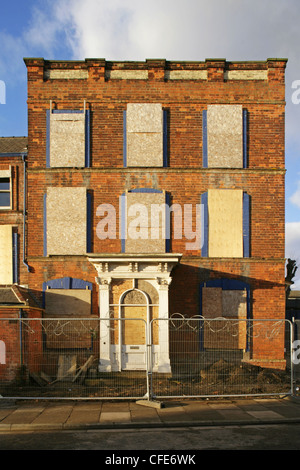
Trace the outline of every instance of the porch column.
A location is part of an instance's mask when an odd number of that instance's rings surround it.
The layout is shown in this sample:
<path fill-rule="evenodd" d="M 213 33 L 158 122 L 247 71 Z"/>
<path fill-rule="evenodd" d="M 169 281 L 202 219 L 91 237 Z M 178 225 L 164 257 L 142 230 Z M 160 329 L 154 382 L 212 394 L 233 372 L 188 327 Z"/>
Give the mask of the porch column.
<path fill-rule="evenodd" d="M 100 330 L 99 339 L 99 353 L 100 355 L 98 368 L 99 372 L 111 372 L 111 361 L 110 352 L 111 348 L 110 341 L 110 324 L 109 297 L 111 278 L 103 278 L 97 277 L 96 281 L 99 286 L 99 315 L 100 319 L 99 332 Z"/>
<path fill-rule="evenodd" d="M 169 314 L 169 286 L 171 282 L 171 277 L 166 279 L 157 279 L 158 284 L 159 304 L 159 322 L 159 346 L 158 363 L 158 367 L 157 372 L 170 373 L 171 369 L 169 353 L 169 320 L 168 322 Z"/>

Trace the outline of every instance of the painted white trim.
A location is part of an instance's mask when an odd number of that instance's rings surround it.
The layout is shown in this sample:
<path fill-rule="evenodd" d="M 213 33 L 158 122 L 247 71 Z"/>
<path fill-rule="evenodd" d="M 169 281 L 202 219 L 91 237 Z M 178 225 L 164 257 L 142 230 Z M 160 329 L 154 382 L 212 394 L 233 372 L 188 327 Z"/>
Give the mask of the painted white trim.
<path fill-rule="evenodd" d="M 162 321 L 169 318 L 169 286 L 172 280 L 171 273 L 175 265 L 179 263 L 182 254 L 140 254 L 114 254 L 88 256 L 88 259 L 94 266 L 97 272 L 96 282 L 99 286 L 99 300 L 100 336 L 99 345 L 100 355 L 99 372 L 121 371 L 120 340 L 118 345 L 111 345 L 109 325 L 110 317 L 110 308 L 116 306 L 119 308 L 119 316 L 121 313 L 120 306 L 120 302 L 124 297 L 125 293 L 134 289 L 136 280 L 142 279 L 147 281 L 155 288 L 158 293 L 159 301 L 158 307 L 159 326 L 159 345 L 152 345 L 152 357 L 147 360 L 153 359 L 153 372 L 171 373 L 169 353 L 169 336 L 168 321 Z M 123 292 L 120 297 L 117 305 L 109 303 L 109 295 L 111 282 L 115 279 L 132 280 L 132 288 Z M 150 302 L 148 301 L 147 325 L 150 325 Z M 147 293 L 139 289 L 135 289 L 143 293 L 147 297 Z M 108 327 L 104 327 L 106 318 Z M 151 334 L 150 327 L 147 334 Z M 151 338 L 147 338 L 149 344 Z"/>
<path fill-rule="evenodd" d="M 146 300 L 146 304 L 137 304 L 137 306 L 143 307 L 147 307 L 147 312 L 146 317 L 147 315 L 146 326 L 146 335 L 149 330 L 150 320 L 150 315 L 149 300 L 147 294 L 143 291 L 133 286 L 131 289 L 128 289 L 122 293 L 119 299 L 119 319 L 120 317 L 119 324 L 119 371 L 123 370 L 123 355 L 122 346 L 123 348 L 122 339 L 123 327 L 124 327 L 122 318 L 122 307 L 129 306 L 129 305 L 122 302 L 126 295 L 130 292 L 135 291 L 140 292 L 144 296 Z M 146 337 L 145 352 L 145 359 L 146 357 L 145 366 L 146 371 L 148 363 L 147 358 L 147 344 L 149 344 L 149 339 L 150 338 Z M 140 320 L 142 319 L 137 319 Z"/>

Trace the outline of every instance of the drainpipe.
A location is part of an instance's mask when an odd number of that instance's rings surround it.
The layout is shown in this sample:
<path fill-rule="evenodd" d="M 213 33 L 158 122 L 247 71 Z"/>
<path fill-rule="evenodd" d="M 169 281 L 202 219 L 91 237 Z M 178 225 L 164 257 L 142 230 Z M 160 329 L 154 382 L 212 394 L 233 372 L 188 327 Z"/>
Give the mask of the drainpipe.
<path fill-rule="evenodd" d="M 23 349 L 22 332 L 22 320 L 23 314 L 22 309 L 19 309 L 20 329 L 19 327 L 20 343 L 20 362 L 21 368 L 23 365 Z"/>
<path fill-rule="evenodd" d="M 25 255 L 26 241 L 25 243 L 26 235 L 26 227 L 25 229 L 26 221 L 26 210 L 27 212 L 26 205 L 26 194 L 27 190 L 26 179 L 26 165 L 25 154 L 22 154 L 22 158 L 24 165 L 24 177 L 23 196 L 23 264 L 27 267 L 27 271 L 30 272 L 30 268 L 25 259 Z"/>

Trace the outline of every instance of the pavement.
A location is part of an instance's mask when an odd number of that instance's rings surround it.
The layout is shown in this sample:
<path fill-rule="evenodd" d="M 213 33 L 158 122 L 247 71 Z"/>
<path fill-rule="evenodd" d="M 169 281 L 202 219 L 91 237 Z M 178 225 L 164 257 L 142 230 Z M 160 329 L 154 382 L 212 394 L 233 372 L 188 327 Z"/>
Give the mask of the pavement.
<path fill-rule="evenodd" d="M 143 400 L 132 401 L 78 400 L 62 400 L 58 401 L 44 400 L 18 400 L 0 399 L 0 433 L 15 432 L 53 431 L 62 430 L 146 428 L 209 426 L 219 426 L 300 423 L 300 397 L 287 396 L 275 398 L 263 397 L 226 399 L 190 399 L 153 401 Z"/>

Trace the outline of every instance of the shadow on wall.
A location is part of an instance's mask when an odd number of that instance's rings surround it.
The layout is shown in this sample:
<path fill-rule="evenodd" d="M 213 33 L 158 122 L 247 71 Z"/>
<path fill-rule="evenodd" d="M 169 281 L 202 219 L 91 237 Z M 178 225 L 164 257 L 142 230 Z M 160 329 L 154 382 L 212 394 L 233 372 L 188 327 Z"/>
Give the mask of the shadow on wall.
<path fill-rule="evenodd" d="M 205 286 L 226 291 L 236 291 L 246 289 L 247 293 L 247 301 L 248 305 L 247 318 L 252 318 L 253 314 L 254 304 L 258 302 L 255 298 L 261 297 L 261 306 L 257 305 L 255 309 L 257 316 L 261 310 L 261 318 L 267 315 L 268 319 L 276 307 L 276 311 L 275 318 L 285 318 L 285 309 L 284 305 L 285 295 L 285 282 L 283 277 L 282 283 L 269 281 L 249 276 L 241 276 L 226 272 L 206 268 L 199 266 L 193 266 L 182 263 L 175 267 L 172 273 L 172 282 L 170 286 L 170 314 L 178 312 L 187 317 L 204 314 L 202 307 L 203 297 L 202 293 Z M 272 289 L 277 289 L 276 299 L 273 292 L 271 297 L 269 294 Z M 275 299 L 276 306 L 273 305 L 272 298 Z"/>

